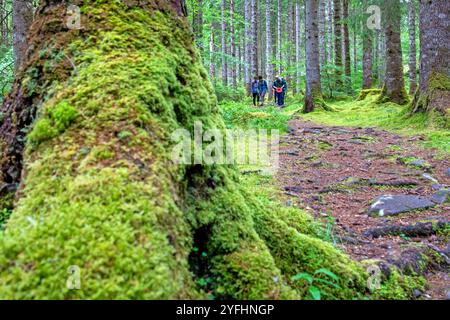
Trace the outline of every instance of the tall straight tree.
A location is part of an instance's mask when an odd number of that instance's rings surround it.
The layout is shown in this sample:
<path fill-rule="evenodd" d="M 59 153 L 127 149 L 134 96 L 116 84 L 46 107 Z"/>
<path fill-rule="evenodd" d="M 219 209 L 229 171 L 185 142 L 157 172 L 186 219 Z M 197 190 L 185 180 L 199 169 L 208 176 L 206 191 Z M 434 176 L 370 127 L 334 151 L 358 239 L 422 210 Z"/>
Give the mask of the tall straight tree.
<path fill-rule="evenodd" d="M 295 26 L 296 32 L 296 37 L 295 41 L 296 45 L 296 60 L 295 58 L 296 66 L 296 93 L 300 93 L 301 79 L 301 70 L 300 66 L 301 52 L 301 20 L 300 5 L 299 1 L 295 1 L 295 14 L 296 28 Z"/>
<path fill-rule="evenodd" d="M 318 24 L 319 18 L 319 0 L 305 0 L 306 33 L 306 89 L 304 111 L 306 113 L 312 112 L 323 100 L 321 89 L 320 66 L 319 34 Z"/>
<path fill-rule="evenodd" d="M 14 59 L 14 63 L 16 72 L 18 71 L 22 64 L 25 57 L 26 51 L 28 47 L 27 38 L 27 34 L 30 27 L 33 21 L 33 0 L 13 0 L 13 37 Z"/>
<path fill-rule="evenodd" d="M 234 88 L 238 87 L 237 86 L 237 82 L 236 61 L 236 45 L 235 24 L 234 20 L 235 4 L 235 0 L 230 0 L 230 54 L 232 59 L 230 68 L 231 68 L 230 72 L 231 76 L 231 83 Z"/>
<path fill-rule="evenodd" d="M 450 109 L 450 43 L 449 39 L 450 33 L 450 24 L 449 20 L 450 8 L 450 2 L 446 0 L 420 0 L 420 83 L 413 102 L 413 112 L 430 112 L 435 110 L 445 115 L 448 127 L 448 121 Z"/>
<path fill-rule="evenodd" d="M 196 0 L 195 5 L 193 16 L 193 29 L 196 43 L 201 52 L 203 51 L 203 0 Z"/>
<path fill-rule="evenodd" d="M 408 97 L 405 88 L 403 74 L 402 52 L 401 41 L 401 11 L 400 0 L 384 0 L 383 3 L 384 28 L 385 34 L 386 62 L 385 77 L 380 101 L 390 101 L 399 104 L 404 104 L 408 102 Z"/>
<path fill-rule="evenodd" d="M 319 30 L 320 50 L 320 54 L 321 64 L 322 66 L 326 65 L 327 55 L 327 26 L 326 19 L 327 21 L 326 12 L 326 1 L 328 0 L 320 0 L 319 19 Z"/>
<path fill-rule="evenodd" d="M 251 60 L 251 75 L 252 77 L 257 76 L 258 72 L 258 33 L 257 22 L 258 18 L 257 1 L 255 0 L 251 0 L 251 46 L 250 50 Z"/>
<path fill-rule="evenodd" d="M 349 0 L 343 0 L 343 10 L 342 14 L 343 22 L 343 46 L 344 56 L 345 84 L 345 88 L 347 91 L 351 91 L 351 63 L 350 48 L 349 25 Z"/>
<path fill-rule="evenodd" d="M 362 61 L 363 67 L 363 84 L 362 89 L 371 89 L 373 85 L 373 55 L 374 51 L 373 44 L 373 36 L 374 32 L 367 27 L 367 23 L 363 23 L 363 55 Z M 364 7 L 367 7 L 368 0 L 364 0 Z"/>
<path fill-rule="evenodd" d="M 328 50 L 327 64 L 333 62 L 333 57 L 334 59 L 333 52 L 334 48 L 333 35 L 334 31 L 333 26 L 333 14 L 334 16 L 333 9 L 333 0 L 323 0 L 327 3 L 326 10 L 327 8 L 326 16 L 328 21 L 327 26 L 327 44 Z"/>
<path fill-rule="evenodd" d="M 210 35 L 209 52 L 209 64 L 210 62 L 209 68 L 209 72 L 211 81 L 215 82 L 216 74 L 215 55 L 215 26 L 213 22 L 211 25 Z"/>
<path fill-rule="evenodd" d="M 410 88 L 409 92 L 411 96 L 414 94 L 417 88 L 417 73 L 416 40 L 416 0 L 408 0 L 408 18 L 409 40 L 409 78 Z"/>
<path fill-rule="evenodd" d="M 282 57 L 282 11 L 281 0 L 277 0 L 277 54 L 278 74 L 280 75 L 282 72 L 282 67 L 281 63 Z"/>
<path fill-rule="evenodd" d="M 334 32 L 334 62 L 336 69 L 336 83 L 337 87 L 341 87 L 342 85 L 343 60 L 342 57 L 343 50 L 342 41 L 342 27 L 341 0 L 333 0 L 334 16 L 333 14 Z"/>
<path fill-rule="evenodd" d="M 224 86 L 228 86 L 228 74 L 227 53 L 227 35 L 226 8 L 226 0 L 221 0 L 221 44 L 222 50 L 221 55 L 222 53 L 222 81 Z"/>
<path fill-rule="evenodd" d="M 250 69 L 251 61 L 250 63 L 251 55 L 250 56 L 251 46 L 250 27 L 251 11 L 250 0 L 244 0 L 243 4 L 244 6 L 244 62 L 244 66 L 245 82 L 248 92 L 250 89 L 250 84 L 251 80 L 250 75 Z"/>
<path fill-rule="evenodd" d="M 271 16 L 271 0 L 266 0 L 266 12 L 265 16 L 266 22 L 266 29 L 265 33 L 266 37 L 266 63 L 265 70 L 266 76 L 268 81 L 271 82 L 273 78 L 273 74 L 272 53 L 272 39 Z M 272 94 L 272 90 L 269 90 L 269 96 L 273 95 Z"/>

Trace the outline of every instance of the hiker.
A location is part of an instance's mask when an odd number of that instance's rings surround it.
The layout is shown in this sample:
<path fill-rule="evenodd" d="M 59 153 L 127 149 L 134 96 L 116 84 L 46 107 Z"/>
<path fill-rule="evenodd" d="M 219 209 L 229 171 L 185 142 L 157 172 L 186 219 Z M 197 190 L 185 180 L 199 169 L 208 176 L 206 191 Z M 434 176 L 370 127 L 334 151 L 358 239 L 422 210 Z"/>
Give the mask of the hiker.
<path fill-rule="evenodd" d="M 254 79 L 252 83 L 251 84 L 251 89 L 253 97 L 253 104 L 255 107 L 259 104 L 260 100 L 259 82 L 258 77 L 254 77 Z"/>
<path fill-rule="evenodd" d="M 281 80 L 280 76 L 276 76 L 276 79 L 273 84 L 273 89 L 275 93 L 275 96 L 276 102 L 279 107 L 283 107 L 284 105 L 284 85 L 282 79 Z"/>
<path fill-rule="evenodd" d="M 268 89 L 268 85 L 266 80 L 261 76 L 259 76 L 259 89 L 261 101 L 261 106 L 264 107 L 265 99 L 265 97 L 267 93 Z"/>

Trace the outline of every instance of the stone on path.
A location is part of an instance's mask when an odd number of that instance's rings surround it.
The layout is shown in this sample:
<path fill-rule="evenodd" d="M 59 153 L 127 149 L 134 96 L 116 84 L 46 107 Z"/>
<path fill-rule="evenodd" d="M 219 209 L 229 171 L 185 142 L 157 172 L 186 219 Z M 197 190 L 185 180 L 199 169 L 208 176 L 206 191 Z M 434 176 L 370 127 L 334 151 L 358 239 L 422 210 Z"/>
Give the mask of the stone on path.
<path fill-rule="evenodd" d="M 450 190 L 448 189 L 442 189 L 433 194 L 431 198 L 431 201 L 437 204 L 444 204 L 449 199 L 450 195 Z"/>
<path fill-rule="evenodd" d="M 397 215 L 401 213 L 412 211 L 419 209 L 424 209 L 433 207 L 437 204 L 426 198 L 417 196 L 409 195 L 383 195 L 375 200 L 373 204 L 370 208 L 368 214 L 371 216 L 380 216 L 378 217 Z"/>
<path fill-rule="evenodd" d="M 449 177 L 450 177 L 450 169 L 449 167 L 446 171 L 446 176 Z"/>

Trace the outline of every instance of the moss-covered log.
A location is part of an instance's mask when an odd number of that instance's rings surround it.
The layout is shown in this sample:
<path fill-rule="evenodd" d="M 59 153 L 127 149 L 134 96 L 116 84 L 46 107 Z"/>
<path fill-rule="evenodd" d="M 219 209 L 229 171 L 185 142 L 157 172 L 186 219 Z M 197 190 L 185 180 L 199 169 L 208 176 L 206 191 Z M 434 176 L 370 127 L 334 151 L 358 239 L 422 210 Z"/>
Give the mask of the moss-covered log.
<path fill-rule="evenodd" d="M 291 299 L 308 298 L 306 283 L 292 281 L 292 277 L 301 272 L 312 274 L 320 268 L 326 268 L 338 277 L 337 285 L 331 286 L 322 281 L 317 284 L 325 298 L 357 298 L 367 294 L 365 270 L 330 244 L 320 240 L 320 229 L 307 214 L 294 209 L 267 206 L 242 184 L 236 170 L 228 166 L 176 166 L 171 159 L 172 142 L 169 135 L 178 128 L 192 129 L 194 121 L 202 121 L 204 128 L 224 128 L 212 87 L 202 66 L 185 19 L 180 16 L 184 8 L 176 1 L 81 1 L 74 1 L 82 10 L 81 30 L 69 30 L 61 25 L 65 10 L 65 1 L 45 1 L 33 29 L 32 46 L 23 76 L 15 88 L 34 103 L 20 104 L 36 117 L 28 131 L 23 164 L 23 174 L 15 208 L 4 232 L 0 233 L 0 298 L 93 299 L 123 298 L 128 299 L 167 299 L 215 297 L 237 299 Z M 81 288 L 74 291 L 66 284 L 73 266 L 79 267 Z M 18 132 L 27 132 L 26 123 L 15 123 Z M 408 294 L 401 285 L 395 289 Z"/>

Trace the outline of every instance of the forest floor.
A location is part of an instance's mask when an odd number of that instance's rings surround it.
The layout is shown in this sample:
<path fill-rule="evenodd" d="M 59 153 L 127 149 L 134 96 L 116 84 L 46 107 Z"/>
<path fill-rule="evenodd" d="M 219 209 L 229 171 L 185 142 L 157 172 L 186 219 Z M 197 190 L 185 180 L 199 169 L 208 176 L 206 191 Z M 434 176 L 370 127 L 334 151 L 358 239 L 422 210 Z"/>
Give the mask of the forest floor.
<path fill-rule="evenodd" d="M 380 129 L 356 127 L 320 125 L 311 121 L 300 118 L 289 122 L 289 133 L 280 140 L 280 168 L 275 179 L 276 183 L 289 199 L 318 218 L 327 220 L 333 229 L 336 243 L 353 258 L 357 260 L 375 259 L 388 260 L 399 255 L 407 247 L 416 243 L 435 246 L 445 251 L 450 249 L 448 226 L 446 232 L 419 236 L 401 234 L 376 237 L 367 233 L 381 227 L 392 226 L 411 226 L 431 220 L 450 222 L 450 204 L 445 193 L 443 203 L 430 205 L 428 200 L 440 190 L 445 190 L 450 184 L 450 159 L 446 154 L 432 149 L 426 149 L 418 144 L 424 140 L 423 136 L 403 136 Z M 380 196 L 398 196 L 400 195 L 410 196 L 428 208 L 390 215 L 375 211 L 375 217 L 367 213 Z M 430 289 L 421 295 L 423 299 L 448 299 L 450 287 L 450 275 L 443 271 L 433 271 L 426 274 Z M 401 207 L 404 199 L 395 197 L 390 206 Z"/>
<path fill-rule="evenodd" d="M 329 103 L 335 112 L 316 111 L 307 115 L 299 113 L 302 107 L 301 98 L 291 97 L 286 108 L 280 110 L 271 105 L 263 108 L 252 107 L 250 101 L 240 102 L 227 101 L 220 104 L 227 127 L 278 129 L 283 133 L 279 146 L 280 166 L 278 173 L 267 182 L 255 187 L 265 189 L 276 185 L 271 197 L 279 198 L 288 205 L 304 209 L 324 223 L 328 240 L 340 247 L 353 258 L 360 261 L 373 259 L 387 261 L 397 260 L 405 250 L 419 246 L 432 246 L 448 256 L 450 252 L 450 205 L 449 201 L 450 173 L 450 132 L 440 123 L 440 119 L 423 115 L 407 116 L 404 107 L 393 104 L 376 104 L 376 96 L 369 96 L 365 101 L 346 99 Z M 417 293 L 417 299 L 450 299 L 450 270 L 435 270 L 426 273 L 429 286 L 427 292 Z M 386 231 L 387 226 L 393 234 L 375 235 L 373 231 Z M 435 228 L 436 223 L 443 223 L 443 229 Z M 390 214 L 389 210 L 406 212 Z M 378 210 L 384 206 L 386 210 Z"/>

